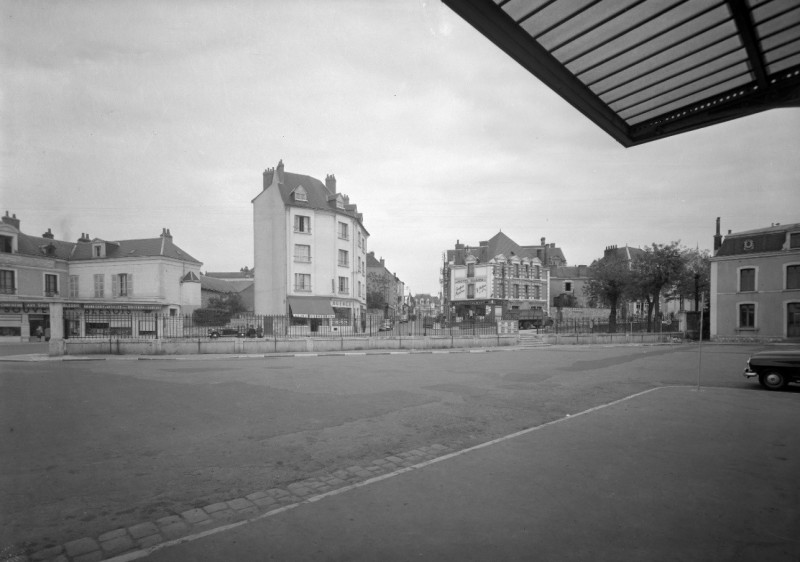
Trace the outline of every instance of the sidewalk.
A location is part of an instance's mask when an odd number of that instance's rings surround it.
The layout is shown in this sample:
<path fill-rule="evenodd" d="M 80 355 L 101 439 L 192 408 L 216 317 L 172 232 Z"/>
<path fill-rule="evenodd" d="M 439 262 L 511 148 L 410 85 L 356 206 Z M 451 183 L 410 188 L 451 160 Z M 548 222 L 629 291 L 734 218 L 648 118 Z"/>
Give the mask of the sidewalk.
<path fill-rule="evenodd" d="M 797 395 L 788 393 L 679 387 L 661 387 L 469 449 L 449 454 L 269 511 L 246 522 L 203 531 L 115 558 L 118 562 L 145 557 L 151 561 L 282 560 L 498 560 L 618 561 L 797 560 L 800 552 L 795 530 L 800 526 L 800 504 L 795 480 L 800 463 L 800 436 L 790 422 L 796 417 Z"/>

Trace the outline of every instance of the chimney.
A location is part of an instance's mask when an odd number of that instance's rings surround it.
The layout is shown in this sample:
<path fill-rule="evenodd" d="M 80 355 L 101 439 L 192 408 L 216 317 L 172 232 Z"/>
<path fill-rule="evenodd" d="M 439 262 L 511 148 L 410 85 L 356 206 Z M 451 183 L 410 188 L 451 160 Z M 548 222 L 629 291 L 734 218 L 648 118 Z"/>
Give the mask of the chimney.
<path fill-rule="evenodd" d="M 272 183 L 274 174 L 274 168 L 267 168 L 263 173 L 263 186 L 262 191 L 267 189 Z"/>
<path fill-rule="evenodd" d="M 721 246 L 723 238 L 720 232 L 720 217 L 716 217 L 716 229 L 714 237 L 714 242 L 713 246 L 715 255 Z"/>
<path fill-rule="evenodd" d="M 284 183 L 284 165 L 282 159 L 280 159 L 278 164 L 276 170 L 279 185 Z"/>
<path fill-rule="evenodd" d="M 325 183 L 326 187 L 331 194 L 336 194 L 336 177 L 332 174 L 326 175 Z"/>
<path fill-rule="evenodd" d="M 165 228 L 162 228 L 162 232 L 160 236 L 161 238 L 165 238 L 171 240 L 172 240 L 172 236 L 169 229 Z"/>
<path fill-rule="evenodd" d="M 543 237 L 541 239 L 541 245 L 542 247 L 546 247 L 546 239 L 547 238 Z"/>
<path fill-rule="evenodd" d="M 385 261 L 383 257 L 381 257 L 379 261 L 381 266 L 385 266 Z"/>
<path fill-rule="evenodd" d="M 20 229 L 20 222 L 15 213 L 13 216 L 9 216 L 9 212 L 7 210 L 6 213 L 2 218 L 2 223 L 8 224 L 12 226 L 18 230 Z"/>
<path fill-rule="evenodd" d="M 52 239 L 50 240 L 54 239 L 54 235 L 51 231 L 51 227 L 50 229 L 49 227 L 47 232 L 42 234 L 42 235 L 43 238 Z"/>

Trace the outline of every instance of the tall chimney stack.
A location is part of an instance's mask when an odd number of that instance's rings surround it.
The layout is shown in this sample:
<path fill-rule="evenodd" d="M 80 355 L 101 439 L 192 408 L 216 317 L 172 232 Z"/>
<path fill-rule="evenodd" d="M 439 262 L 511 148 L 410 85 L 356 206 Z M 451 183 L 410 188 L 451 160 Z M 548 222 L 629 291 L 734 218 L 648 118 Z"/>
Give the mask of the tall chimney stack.
<path fill-rule="evenodd" d="M 723 238 L 720 232 L 720 217 L 716 217 L 716 229 L 714 237 L 714 243 L 713 247 L 715 256 L 722 244 Z"/>
<path fill-rule="evenodd" d="M 326 187 L 331 194 L 336 194 L 336 180 L 335 175 L 331 174 L 326 175 L 325 183 Z"/>

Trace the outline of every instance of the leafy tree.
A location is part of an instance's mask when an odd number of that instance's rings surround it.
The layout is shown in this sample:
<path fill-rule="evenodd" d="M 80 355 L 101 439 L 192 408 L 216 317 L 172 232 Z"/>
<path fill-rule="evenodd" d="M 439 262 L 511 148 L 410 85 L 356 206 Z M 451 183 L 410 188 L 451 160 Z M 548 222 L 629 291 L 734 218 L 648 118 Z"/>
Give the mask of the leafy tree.
<path fill-rule="evenodd" d="M 653 331 L 653 316 L 660 318 L 660 298 L 663 291 L 671 288 L 684 274 L 686 266 L 679 242 L 673 242 L 669 244 L 653 244 L 635 257 L 632 264 L 632 272 L 634 279 L 632 289 L 633 295 L 641 298 L 647 302 L 648 333 Z"/>
<path fill-rule="evenodd" d="M 687 248 L 682 248 L 681 253 L 685 265 L 684 269 L 667 293 L 667 300 L 686 299 L 695 300 L 695 310 L 698 310 L 700 293 L 706 292 L 710 287 L 710 253 L 706 250 Z"/>
<path fill-rule="evenodd" d="M 231 317 L 246 311 L 246 308 L 239 293 L 232 292 L 216 295 L 209 298 L 207 309 L 219 309 L 227 311 Z"/>
<path fill-rule="evenodd" d="M 610 309 L 609 324 L 609 333 L 616 333 L 617 311 L 620 301 L 624 299 L 632 281 L 630 267 L 627 260 L 612 253 L 592 263 L 589 268 L 589 279 L 584 287 L 584 291 L 591 300 L 608 305 Z"/>
<path fill-rule="evenodd" d="M 231 317 L 230 313 L 226 310 L 217 308 L 198 308 L 193 311 L 192 317 L 194 325 L 201 326 L 224 326 L 230 321 Z"/>

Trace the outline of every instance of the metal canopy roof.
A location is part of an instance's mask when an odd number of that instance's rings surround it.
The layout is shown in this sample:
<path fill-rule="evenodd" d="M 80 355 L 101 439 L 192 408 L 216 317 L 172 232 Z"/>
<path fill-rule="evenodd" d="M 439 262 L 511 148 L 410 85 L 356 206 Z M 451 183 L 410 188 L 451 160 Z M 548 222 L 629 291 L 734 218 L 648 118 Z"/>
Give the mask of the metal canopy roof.
<path fill-rule="evenodd" d="M 623 145 L 632 146 L 774 108 L 800 106 L 800 1 L 788 0 L 443 0 L 451 9 Z"/>

